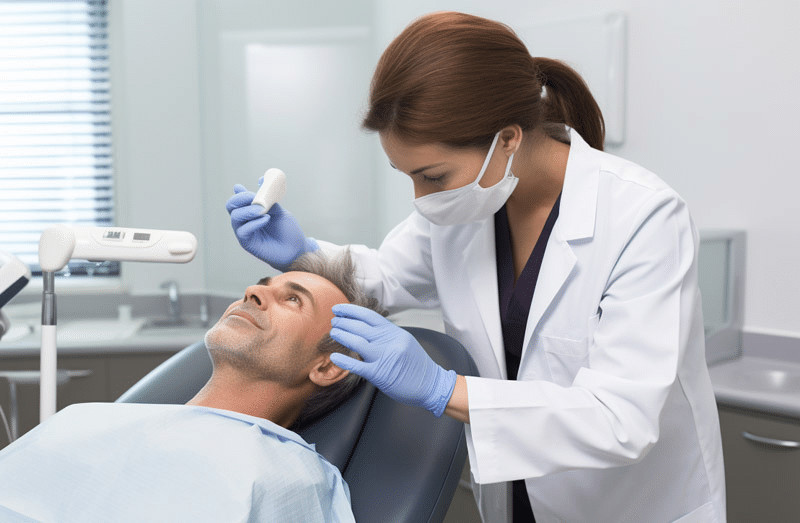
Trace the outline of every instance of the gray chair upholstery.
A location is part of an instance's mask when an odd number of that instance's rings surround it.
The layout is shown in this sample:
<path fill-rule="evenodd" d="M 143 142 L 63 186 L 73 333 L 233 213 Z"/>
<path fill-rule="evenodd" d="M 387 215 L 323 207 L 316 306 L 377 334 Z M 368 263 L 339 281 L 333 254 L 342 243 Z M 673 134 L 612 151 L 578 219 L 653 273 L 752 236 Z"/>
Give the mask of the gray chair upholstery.
<path fill-rule="evenodd" d="M 438 522 L 443 520 L 452 499 L 467 455 L 463 424 L 445 416 L 437 419 L 426 410 L 397 403 L 366 382 L 351 397 L 331 412 L 297 431 L 307 441 L 316 444 L 316 448 L 326 459 L 339 468 L 350 487 L 353 512 L 358 522 Z M 118 402 L 177 404 L 188 402 L 209 378 L 212 370 L 211 360 L 203 343 L 199 341 L 178 353 L 143 378 L 119 398 Z M 463 375 L 477 375 L 475 364 L 462 346 L 447 335 L 423 328 L 407 327 L 436 363 Z"/>

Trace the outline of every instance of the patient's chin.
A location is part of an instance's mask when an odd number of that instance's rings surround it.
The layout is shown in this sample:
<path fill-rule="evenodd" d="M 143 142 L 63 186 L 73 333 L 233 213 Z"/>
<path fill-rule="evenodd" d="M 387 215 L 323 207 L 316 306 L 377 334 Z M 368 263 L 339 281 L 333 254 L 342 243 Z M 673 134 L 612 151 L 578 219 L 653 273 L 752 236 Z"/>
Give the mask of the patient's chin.
<path fill-rule="evenodd" d="M 226 365 L 251 373 L 255 372 L 258 367 L 258 363 L 255 357 L 256 353 L 252 349 L 251 337 L 244 336 L 232 329 L 228 329 L 224 325 L 218 324 L 207 332 L 204 338 L 204 342 L 215 367 Z"/>
<path fill-rule="evenodd" d="M 214 343 L 212 342 L 219 341 L 221 333 L 224 328 L 223 322 L 217 322 L 207 331 L 204 337 L 205 342 L 207 347 L 209 346 L 209 342 Z"/>
<path fill-rule="evenodd" d="M 239 338 L 237 326 L 228 322 L 223 318 L 210 328 L 206 333 L 204 337 L 207 348 L 210 343 L 226 343 L 232 340 Z"/>
<path fill-rule="evenodd" d="M 216 350 L 225 350 L 229 351 L 235 345 L 231 343 L 231 333 L 226 333 L 224 326 L 217 324 L 205 333 L 204 342 L 207 349 L 212 353 Z"/>
<path fill-rule="evenodd" d="M 241 345 L 240 335 L 234 329 L 228 328 L 224 323 L 217 323 L 216 325 L 207 331 L 204 337 L 204 341 L 207 348 L 211 350 L 219 348 L 223 348 L 229 350 L 233 349 Z"/>

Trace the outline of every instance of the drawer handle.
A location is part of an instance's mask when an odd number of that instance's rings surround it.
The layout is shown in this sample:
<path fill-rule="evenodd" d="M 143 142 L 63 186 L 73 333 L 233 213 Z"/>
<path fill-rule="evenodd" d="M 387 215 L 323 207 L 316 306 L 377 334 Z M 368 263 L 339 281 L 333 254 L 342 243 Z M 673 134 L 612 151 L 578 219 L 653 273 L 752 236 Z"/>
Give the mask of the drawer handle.
<path fill-rule="evenodd" d="M 781 440 L 765 437 L 755 435 L 746 431 L 741 434 L 747 440 L 771 446 L 783 448 L 800 448 L 800 442 L 787 440 Z"/>

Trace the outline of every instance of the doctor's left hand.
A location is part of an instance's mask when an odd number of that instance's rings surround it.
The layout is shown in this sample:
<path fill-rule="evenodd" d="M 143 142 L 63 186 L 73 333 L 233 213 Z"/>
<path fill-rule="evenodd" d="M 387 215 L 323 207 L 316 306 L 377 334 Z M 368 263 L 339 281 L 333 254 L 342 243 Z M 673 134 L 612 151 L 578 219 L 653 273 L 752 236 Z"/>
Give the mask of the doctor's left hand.
<path fill-rule="evenodd" d="M 359 361 L 339 353 L 332 353 L 330 357 L 332 362 L 340 368 L 356 373 L 371 382 L 380 390 L 395 400 L 407 404 L 426 408 L 438 417 L 443 413 L 452 394 L 456 381 L 456 374 L 454 370 L 446 371 L 434 362 L 411 334 L 370 309 L 350 304 L 338 304 L 333 307 L 332 329 L 329 334 L 336 341 L 361 355 L 364 361 Z"/>

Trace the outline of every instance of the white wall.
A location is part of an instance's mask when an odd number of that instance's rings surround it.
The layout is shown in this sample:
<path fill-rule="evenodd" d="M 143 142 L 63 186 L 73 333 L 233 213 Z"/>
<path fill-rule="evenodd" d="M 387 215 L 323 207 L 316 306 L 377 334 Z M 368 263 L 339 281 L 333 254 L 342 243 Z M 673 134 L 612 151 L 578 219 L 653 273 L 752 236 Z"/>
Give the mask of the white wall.
<path fill-rule="evenodd" d="M 213 173 L 198 183 L 207 142 L 201 147 L 196 32 L 197 24 L 211 23 L 219 27 L 371 25 L 374 33 L 373 59 L 402 28 L 416 16 L 433 10 L 456 9 L 495 18 L 512 25 L 620 10 L 628 14 L 628 92 L 626 143 L 610 152 L 630 158 L 658 173 L 687 199 L 699 228 L 743 228 L 749 235 L 745 323 L 747 331 L 776 332 L 800 336 L 800 274 L 800 221 L 797 216 L 800 181 L 791 162 L 800 110 L 795 91 L 800 82 L 800 36 L 793 27 L 800 16 L 800 4 L 794 0 L 776 0 L 758 3 L 723 0 L 688 1 L 646 0 L 514 0 L 492 4 L 479 0 L 407 0 L 400 2 L 386 0 L 321 3 L 269 3 L 254 14 L 253 1 L 230 1 L 214 20 L 199 21 L 196 1 L 116 0 L 111 6 L 122 12 L 124 65 L 115 69 L 115 83 L 122 77 L 121 95 L 115 86 L 115 132 L 121 211 L 130 225 L 184 228 L 203 235 L 204 216 L 220 231 L 200 238 L 208 250 L 221 234 L 219 210 L 196 205 L 205 199 L 207 206 L 215 194 L 203 192 Z M 374 140 L 373 177 L 377 199 L 373 213 L 378 238 L 411 210 L 410 182 L 389 169 Z M 187 281 L 186 286 L 208 281 L 203 257 L 180 270 L 129 268 L 146 287 L 155 287 L 168 273 Z"/>
<path fill-rule="evenodd" d="M 115 0 L 110 3 L 110 25 L 112 92 L 112 110 L 117 218 L 116 225 L 146 228 L 186 230 L 196 234 L 202 246 L 204 236 L 203 181 L 200 174 L 201 160 L 196 6 L 194 0 Z M 186 292 L 199 291 L 205 288 L 205 260 L 202 250 L 193 261 L 185 265 L 127 263 L 122 266 L 123 283 L 135 293 L 157 292 L 160 282 L 174 278 Z"/>
<path fill-rule="evenodd" d="M 292 212 L 307 235 L 340 243 L 372 243 L 377 242 L 375 180 L 370 171 L 373 164 L 372 138 L 358 129 L 371 75 L 372 52 L 371 5 L 368 0 L 324 4 L 311 0 L 292 2 L 290 9 L 285 2 L 253 0 L 200 0 L 199 35 L 201 57 L 201 113 L 203 117 L 203 171 L 205 175 L 207 286 L 214 292 L 237 292 L 273 270 L 240 248 L 232 232 L 225 204 L 237 182 L 255 191 L 258 178 L 270 167 L 279 167 L 287 173 L 287 193 L 281 203 Z"/>

